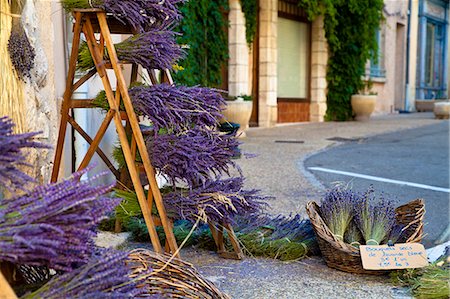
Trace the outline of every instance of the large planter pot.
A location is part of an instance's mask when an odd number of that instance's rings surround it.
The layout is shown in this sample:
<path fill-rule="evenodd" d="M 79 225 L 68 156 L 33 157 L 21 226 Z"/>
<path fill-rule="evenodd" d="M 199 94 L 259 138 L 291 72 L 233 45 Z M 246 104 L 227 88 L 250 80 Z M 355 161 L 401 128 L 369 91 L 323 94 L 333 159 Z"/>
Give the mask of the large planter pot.
<path fill-rule="evenodd" d="M 240 127 L 237 133 L 238 136 L 243 137 L 245 136 L 245 130 L 248 129 L 253 106 L 252 101 L 234 100 L 236 101 L 227 101 L 227 106 L 222 112 L 224 116 L 224 121 L 240 124 Z"/>
<path fill-rule="evenodd" d="M 358 121 L 365 121 L 369 120 L 371 115 L 374 111 L 377 98 L 377 95 L 368 95 L 356 94 L 351 96 L 351 104 L 353 111 L 356 115 L 355 119 Z"/>

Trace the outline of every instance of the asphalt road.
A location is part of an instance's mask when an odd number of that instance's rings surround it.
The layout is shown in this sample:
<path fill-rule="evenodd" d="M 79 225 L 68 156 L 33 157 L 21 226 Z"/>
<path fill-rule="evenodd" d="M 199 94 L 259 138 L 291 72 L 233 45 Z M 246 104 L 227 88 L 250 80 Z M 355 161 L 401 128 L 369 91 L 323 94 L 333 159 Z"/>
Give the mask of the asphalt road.
<path fill-rule="evenodd" d="M 382 191 L 387 196 L 394 198 L 400 204 L 406 203 L 415 198 L 424 198 L 426 210 L 425 221 L 425 231 L 426 235 L 423 242 L 426 247 L 432 246 L 435 242 L 449 226 L 449 138 L 449 122 L 445 121 L 438 124 L 381 135 L 365 139 L 352 141 L 342 141 L 343 144 L 312 156 L 305 161 L 305 169 L 311 172 L 325 187 L 329 188 L 336 182 L 342 182 L 350 184 L 353 189 L 360 191 L 366 190 L 372 183 L 376 191 Z M 372 177 L 358 177 L 360 175 L 367 175 Z M 332 170 L 339 173 L 324 172 Z M 344 174 L 340 172 L 349 172 L 353 174 Z M 411 185 L 411 183 L 420 185 Z"/>

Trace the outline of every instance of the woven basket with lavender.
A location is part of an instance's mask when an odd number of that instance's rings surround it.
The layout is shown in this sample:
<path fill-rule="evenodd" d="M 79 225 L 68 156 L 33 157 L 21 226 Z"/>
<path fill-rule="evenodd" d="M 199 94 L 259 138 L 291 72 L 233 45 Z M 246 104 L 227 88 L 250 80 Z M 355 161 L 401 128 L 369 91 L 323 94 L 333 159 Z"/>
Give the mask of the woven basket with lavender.
<path fill-rule="evenodd" d="M 363 193 L 356 193 L 351 190 L 337 187 L 327 192 L 320 205 L 314 202 L 308 202 L 306 209 L 316 235 L 320 250 L 328 266 L 346 272 L 364 274 L 383 275 L 388 271 L 368 270 L 363 269 L 358 245 L 378 245 L 392 243 L 399 243 L 420 242 L 423 235 L 423 220 L 425 212 L 424 201 L 420 198 L 395 208 L 393 201 L 383 197 L 376 197 L 373 188 Z"/>

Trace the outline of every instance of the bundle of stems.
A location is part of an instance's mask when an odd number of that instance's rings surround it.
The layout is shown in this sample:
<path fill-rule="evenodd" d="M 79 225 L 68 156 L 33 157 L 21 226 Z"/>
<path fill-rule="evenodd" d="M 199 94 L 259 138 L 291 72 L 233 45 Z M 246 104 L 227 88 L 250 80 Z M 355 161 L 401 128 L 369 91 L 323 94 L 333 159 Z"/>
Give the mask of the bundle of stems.
<path fill-rule="evenodd" d="M 53 277 L 50 281 L 37 290 L 24 295 L 21 299 L 44 298 L 48 299 L 71 298 L 83 298 L 87 299 L 94 298 L 137 298 L 145 292 L 142 288 L 137 288 L 142 279 L 130 279 L 132 269 L 127 264 L 130 253 L 110 250 L 102 250 L 99 254 L 95 255 L 84 265 L 70 272 Z M 142 272 L 141 275 L 146 274 L 151 272 L 151 267 Z"/>
<path fill-rule="evenodd" d="M 127 0 L 61 0 L 62 5 L 66 12 L 70 12 L 75 9 L 80 9 L 97 8 L 102 9 L 121 22 L 127 24 L 131 25 L 134 30 L 141 33 L 154 26 L 162 27 L 168 27 L 176 25 L 181 18 L 181 13 L 176 5 L 184 0 Z"/>
<path fill-rule="evenodd" d="M 163 30 L 160 28 L 153 28 L 150 30 L 130 37 L 122 42 L 115 44 L 115 48 L 119 59 L 125 61 L 135 63 L 149 70 L 154 69 L 171 69 L 176 60 L 184 57 L 184 52 L 179 45 L 177 45 L 174 32 L 169 30 Z M 95 64 L 86 42 L 81 42 L 77 59 L 77 69 L 83 72 L 88 71 L 94 68 Z M 107 49 L 105 47 L 104 59 L 108 61 L 109 57 Z"/>
<path fill-rule="evenodd" d="M 354 216 L 354 206 L 361 200 L 358 194 L 349 189 L 345 189 L 338 186 L 327 192 L 324 198 L 321 202 L 320 211 L 323 219 L 332 233 L 340 240 L 344 240 L 344 235 Z"/>
<path fill-rule="evenodd" d="M 89 181 L 80 181 L 81 177 L 87 170 L 73 174 L 70 178 L 57 183 L 40 186 L 25 195 L 1 200 L 0 207 L 0 261 L 6 261 L 16 264 L 23 264 L 40 266 L 44 265 L 57 270 L 68 271 L 86 262 L 92 254 L 94 247 L 95 226 L 119 203 L 120 199 L 113 198 L 103 195 L 111 190 L 112 186 L 93 186 L 100 176 L 95 176 Z"/>

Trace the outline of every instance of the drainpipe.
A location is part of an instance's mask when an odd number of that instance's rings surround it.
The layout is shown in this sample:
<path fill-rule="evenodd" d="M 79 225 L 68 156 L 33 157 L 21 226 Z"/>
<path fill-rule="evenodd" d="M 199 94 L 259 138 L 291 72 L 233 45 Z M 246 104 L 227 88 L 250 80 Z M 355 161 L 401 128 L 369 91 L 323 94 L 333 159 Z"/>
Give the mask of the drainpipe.
<path fill-rule="evenodd" d="M 407 35 L 406 56 L 406 72 L 405 97 L 404 108 L 403 112 L 409 112 L 409 104 L 410 92 L 409 83 L 410 85 L 409 79 L 410 65 L 409 67 L 410 47 L 410 38 L 411 32 L 410 34 L 411 28 L 410 30 L 411 24 L 411 18 L 412 0 L 408 0 L 408 18 L 407 25 L 408 23 L 407 31 Z"/>

